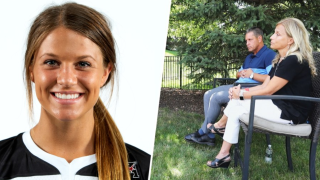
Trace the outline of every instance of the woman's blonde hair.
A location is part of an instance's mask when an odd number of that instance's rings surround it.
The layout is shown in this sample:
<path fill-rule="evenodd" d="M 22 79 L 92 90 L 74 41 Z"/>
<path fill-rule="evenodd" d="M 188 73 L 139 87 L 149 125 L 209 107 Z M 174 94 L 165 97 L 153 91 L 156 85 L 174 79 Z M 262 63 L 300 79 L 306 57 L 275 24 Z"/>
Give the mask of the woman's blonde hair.
<path fill-rule="evenodd" d="M 116 69 L 116 62 L 115 43 L 107 20 L 102 14 L 89 7 L 75 3 L 66 3 L 66 4 L 50 7 L 44 10 L 34 21 L 29 32 L 27 43 L 27 48 L 25 54 L 25 63 L 24 67 L 25 73 L 25 78 L 30 114 L 32 114 L 33 109 L 31 80 L 29 67 L 33 66 L 35 55 L 36 52 L 47 35 L 55 29 L 59 27 L 63 27 L 75 31 L 89 39 L 99 46 L 102 53 L 104 62 L 103 63 L 104 67 L 110 64 L 112 69 L 105 85 L 110 82 L 113 89 L 114 83 L 114 77 Z M 130 179 L 130 176 L 128 168 L 128 161 L 126 148 L 121 135 L 115 123 L 100 98 L 99 98 L 94 107 L 94 116 L 95 124 L 94 128 L 95 136 L 95 150 L 97 162 L 99 179 L 102 180 L 115 180 Z"/>
<path fill-rule="evenodd" d="M 317 75 L 316 68 L 314 64 L 314 59 L 312 53 L 312 47 L 309 40 L 309 34 L 304 25 L 299 19 L 293 18 L 285 18 L 277 23 L 277 25 L 283 25 L 285 29 L 286 33 L 289 37 L 293 38 L 294 42 L 290 46 L 286 56 L 291 55 L 296 55 L 298 59 L 298 60 L 301 64 L 303 61 L 307 61 L 311 70 L 311 74 L 314 76 Z M 280 58 L 280 54 L 277 54 L 275 58 L 272 62 L 273 67 L 275 65 L 274 64 L 278 62 Z"/>

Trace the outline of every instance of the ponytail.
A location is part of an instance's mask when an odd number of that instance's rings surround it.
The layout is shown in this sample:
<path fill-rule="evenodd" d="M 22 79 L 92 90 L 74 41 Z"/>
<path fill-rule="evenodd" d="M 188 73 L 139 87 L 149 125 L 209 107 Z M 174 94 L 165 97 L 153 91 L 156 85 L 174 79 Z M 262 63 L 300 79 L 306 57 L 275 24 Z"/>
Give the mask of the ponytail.
<path fill-rule="evenodd" d="M 128 161 L 126 148 L 121 135 L 116 125 L 108 111 L 104 105 L 100 97 L 94 107 L 94 114 L 95 124 L 94 128 L 95 134 L 95 147 L 99 178 L 99 180 L 126 180 L 130 178 L 128 167 Z"/>

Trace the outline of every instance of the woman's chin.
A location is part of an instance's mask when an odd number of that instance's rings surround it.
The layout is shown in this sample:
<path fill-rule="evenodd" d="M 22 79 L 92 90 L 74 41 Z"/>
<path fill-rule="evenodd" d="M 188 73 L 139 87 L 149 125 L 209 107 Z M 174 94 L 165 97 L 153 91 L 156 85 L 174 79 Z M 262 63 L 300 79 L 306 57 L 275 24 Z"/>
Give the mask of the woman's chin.
<path fill-rule="evenodd" d="M 72 118 L 63 118 L 58 120 L 65 122 L 70 122 L 75 120 Z"/>
<path fill-rule="evenodd" d="M 79 119 L 79 116 L 75 115 L 66 115 L 64 116 L 57 116 L 54 118 L 60 121 L 67 122 L 77 121 L 75 120 Z"/>
<path fill-rule="evenodd" d="M 81 112 L 82 111 L 71 109 L 66 109 L 68 108 L 63 109 L 59 108 L 61 109 L 52 109 L 50 113 L 50 111 L 47 111 L 48 114 L 50 114 L 51 118 L 61 121 L 67 121 L 65 122 L 72 121 L 76 121 L 78 119 L 84 119 L 86 114 Z"/>

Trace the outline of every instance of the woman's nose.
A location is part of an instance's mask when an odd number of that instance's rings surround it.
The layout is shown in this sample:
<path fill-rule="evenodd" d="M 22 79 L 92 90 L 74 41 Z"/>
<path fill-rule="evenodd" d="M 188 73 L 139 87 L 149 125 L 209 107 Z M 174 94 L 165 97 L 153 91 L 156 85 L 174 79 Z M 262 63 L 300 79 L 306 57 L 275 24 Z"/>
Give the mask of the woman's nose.
<path fill-rule="evenodd" d="M 73 85 L 77 84 L 77 78 L 75 70 L 72 65 L 61 65 L 58 74 L 57 79 L 57 83 L 60 85 L 67 87 L 73 86 Z"/>
<path fill-rule="evenodd" d="M 274 35 L 274 34 L 269 38 L 272 39 L 273 39 Z"/>

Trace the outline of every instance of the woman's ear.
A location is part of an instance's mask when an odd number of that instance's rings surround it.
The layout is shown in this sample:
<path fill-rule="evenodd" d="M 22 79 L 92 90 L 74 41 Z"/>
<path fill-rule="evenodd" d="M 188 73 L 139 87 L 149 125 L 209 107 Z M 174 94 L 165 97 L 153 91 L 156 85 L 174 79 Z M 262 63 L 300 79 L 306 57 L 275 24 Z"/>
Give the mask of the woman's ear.
<path fill-rule="evenodd" d="M 100 87 L 104 86 L 104 85 L 106 82 L 110 74 L 110 72 L 111 72 L 113 67 L 111 63 L 108 63 L 107 67 L 105 69 L 104 67 L 104 72 L 102 77 Z"/>
<path fill-rule="evenodd" d="M 33 69 L 32 67 L 29 67 L 30 79 L 33 83 L 34 82 L 34 78 Z"/>
<path fill-rule="evenodd" d="M 292 45 L 294 43 L 294 39 L 293 38 L 289 38 L 289 40 L 288 45 Z"/>

